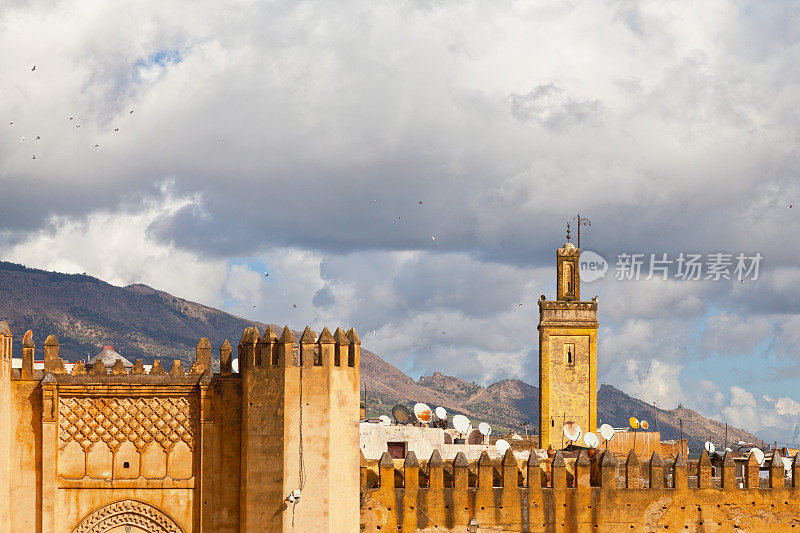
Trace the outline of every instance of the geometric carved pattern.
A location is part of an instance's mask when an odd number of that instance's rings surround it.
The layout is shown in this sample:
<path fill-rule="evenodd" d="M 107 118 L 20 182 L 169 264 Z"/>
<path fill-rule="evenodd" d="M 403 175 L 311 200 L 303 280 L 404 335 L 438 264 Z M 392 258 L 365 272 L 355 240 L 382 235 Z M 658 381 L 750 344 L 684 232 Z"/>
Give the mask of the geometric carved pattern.
<path fill-rule="evenodd" d="M 129 525 L 151 533 L 183 533 L 182 529 L 170 518 L 164 513 L 153 506 L 134 500 L 122 500 L 105 506 L 96 510 L 82 520 L 80 524 L 74 529 L 72 533 L 104 533 L 115 528 Z"/>
<path fill-rule="evenodd" d="M 165 452 L 171 450 L 174 444 L 183 440 L 192 451 L 195 425 L 192 406 L 188 397 L 143 397 L 99 398 L 59 397 L 59 449 L 63 450 L 70 441 L 77 441 L 83 449 L 88 452 L 96 442 L 104 441 L 112 452 L 116 452 L 121 444 L 126 441 L 132 442 L 137 451 L 143 452 L 152 441 L 159 443 Z"/>

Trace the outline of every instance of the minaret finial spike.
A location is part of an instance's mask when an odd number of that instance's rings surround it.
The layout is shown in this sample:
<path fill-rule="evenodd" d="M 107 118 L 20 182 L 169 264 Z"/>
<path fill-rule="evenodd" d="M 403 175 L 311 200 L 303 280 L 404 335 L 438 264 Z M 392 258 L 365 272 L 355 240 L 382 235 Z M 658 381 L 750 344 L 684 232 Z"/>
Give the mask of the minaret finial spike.
<path fill-rule="evenodd" d="M 567 234 L 566 236 L 567 242 L 571 242 L 570 229 L 570 222 L 567 222 Z"/>

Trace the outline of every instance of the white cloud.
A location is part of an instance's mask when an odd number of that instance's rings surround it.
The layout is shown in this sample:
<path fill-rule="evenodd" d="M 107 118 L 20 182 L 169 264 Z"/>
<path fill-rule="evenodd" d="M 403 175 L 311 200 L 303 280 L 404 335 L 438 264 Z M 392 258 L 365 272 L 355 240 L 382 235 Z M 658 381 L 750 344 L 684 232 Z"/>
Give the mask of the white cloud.
<path fill-rule="evenodd" d="M 16 51 L 0 56 L 0 215 L 4 259 L 69 272 L 87 272 L 118 284 L 140 282 L 253 318 L 294 325 L 353 324 L 369 334 L 364 344 L 412 373 L 436 369 L 483 381 L 510 374 L 536 382 L 536 297 L 553 293 L 554 257 L 566 221 L 579 210 L 594 222 L 583 236 L 585 245 L 610 259 L 619 251 L 761 251 L 765 259 L 759 281 L 747 284 L 665 281 L 615 282 L 611 269 L 605 280 L 584 287 L 584 296 L 600 295 L 600 375 L 616 385 L 666 403 L 691 395 L 678 371 L 708 353 L 753 354 L 765 344 L 785 362 L 797 359 L 800 259 L 790 237 L 800 231 L 798 114 L 800 43 L 794 37 L 790 8 L 772 4 L 754 7 L 721 0 L 694 5 L 664 2 L 625 2 L 545 4 L 373 3 L 220 2 L 168 3 L 147 0 L 122 6 L 64 1 L 44 5 L 13 3 L 0 7 L 0 49 Z M 768 406 L 794 417 L 791 403 L 757 399 L 754 407 L 741 392 L 711 392 L 720 415 L 729 396 L 742 423 L 755 423 Z M 751 393 L 769 390 L 769 379 L 755 376 Z"/>

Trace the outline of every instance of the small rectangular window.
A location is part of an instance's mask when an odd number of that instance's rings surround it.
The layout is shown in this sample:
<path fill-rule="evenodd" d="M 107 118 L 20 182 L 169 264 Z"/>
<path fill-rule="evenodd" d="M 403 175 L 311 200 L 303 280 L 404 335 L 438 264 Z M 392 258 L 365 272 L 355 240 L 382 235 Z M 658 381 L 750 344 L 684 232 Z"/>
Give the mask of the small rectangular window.
<path fill-rule="evenodd" d="M 565 365 L 570 366 L 574 366 L 575 364 L 576 358 L 575 345 L 571 343 L 569 344 L 564 344 L 564 361 Z"/>
<path fill-rule="evenodd" d="M 390 456 L 394 459 L 405 459 L 406 454 L 406 450 L 407 442 L 387 442 L 387 450 Z"/>

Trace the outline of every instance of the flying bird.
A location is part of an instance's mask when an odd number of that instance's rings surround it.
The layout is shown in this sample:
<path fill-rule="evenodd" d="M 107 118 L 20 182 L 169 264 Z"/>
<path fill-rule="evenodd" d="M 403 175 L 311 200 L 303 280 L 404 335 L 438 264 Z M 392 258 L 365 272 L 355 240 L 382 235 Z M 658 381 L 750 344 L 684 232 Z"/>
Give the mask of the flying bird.
<path fill-rule="evenodd" d="M 435 236 L 433 236 L 431 237 L 432 241 L 435 241 Z"/>
<path fill-rule="evenodd" d="M 20 140 L 19 142 L 21 143 L 24 142 L 25 138 L 25 136 L 23 136 Z"/>
<path fill-rule="evenodd" d="M 376 335 L 376 330 L 372 330 L 372 334 L 375 335 Z"/>
<path fill-rule="evenodd" d="M 134 110 L 130 110 L 129 113 L 129 115 L 134 113 Z"/>
<path fill-rule="evenodd" d="M 73 120 L 75 118 L 73 117 L 69 117 L 69 120 Z"/>
<path fill-rule="evenodd" d="M 36 157 L 35 155 L 34 155 L 32 155 L 32 159 L 34 159 L 35 161 Z"/>
<path fill-rule="evenodd" d="M 34 65 L 31 69 L 31 71 L 35 71 L 36 67 L 36 65 Z"/>
<path fill-rule="evenodd" d="M 443 334 L 441 335 L 446 335 L 446 332 L 444 331 L 440 332 Z"/>
<path fill-rule="evenodd" d="M 295 304 L 294 303 L 292 307 L 294 308 L 297 308 L 297 305 Z"/>
<path fill-rule="evenodd" d="M 98 145 L 100 144 L 95 144 L 94 146 L 95 148 L 100 146 Z"/>
<path fill-rule="evenodd" d="M 268 272 L 264 272 L 265 277 L 268 277 L 269 275 L 269 273 Z"/>
<path fill-rule="evenodd" d="M 401 216 L 398 216 L 398 220 L 401 220 Z"/>
<path fill-rule="evenodd" d="M 119 130 L 119 128 L 115 128 L 114 131 L 114 132 L 118 132 Z"/>
<path fill-rule="evenodd" d="M 77 124 L 76 129 L 78 129 L 82 126 L 78 125 Z"/>
<path fill-rule="evenodd" d="M 518 306 L 521 307 L 524 305 L 521 303 L 519 303 Z"/>
<path fill-rule="evenodd" d="M 37 135 L 35 139 L 36 140 L 40 140 L 41 138 L 41 137 Z"/>
<path fill-rule="evenodd" d="M 9 126 L 12 126 L 13 124 L 13 122 L 9 122 Z"/>
<path fill-rule="evenodd" d="M 418 203 L 419 205 L 423 205 L 423 201 L 420 200 Z"/>

